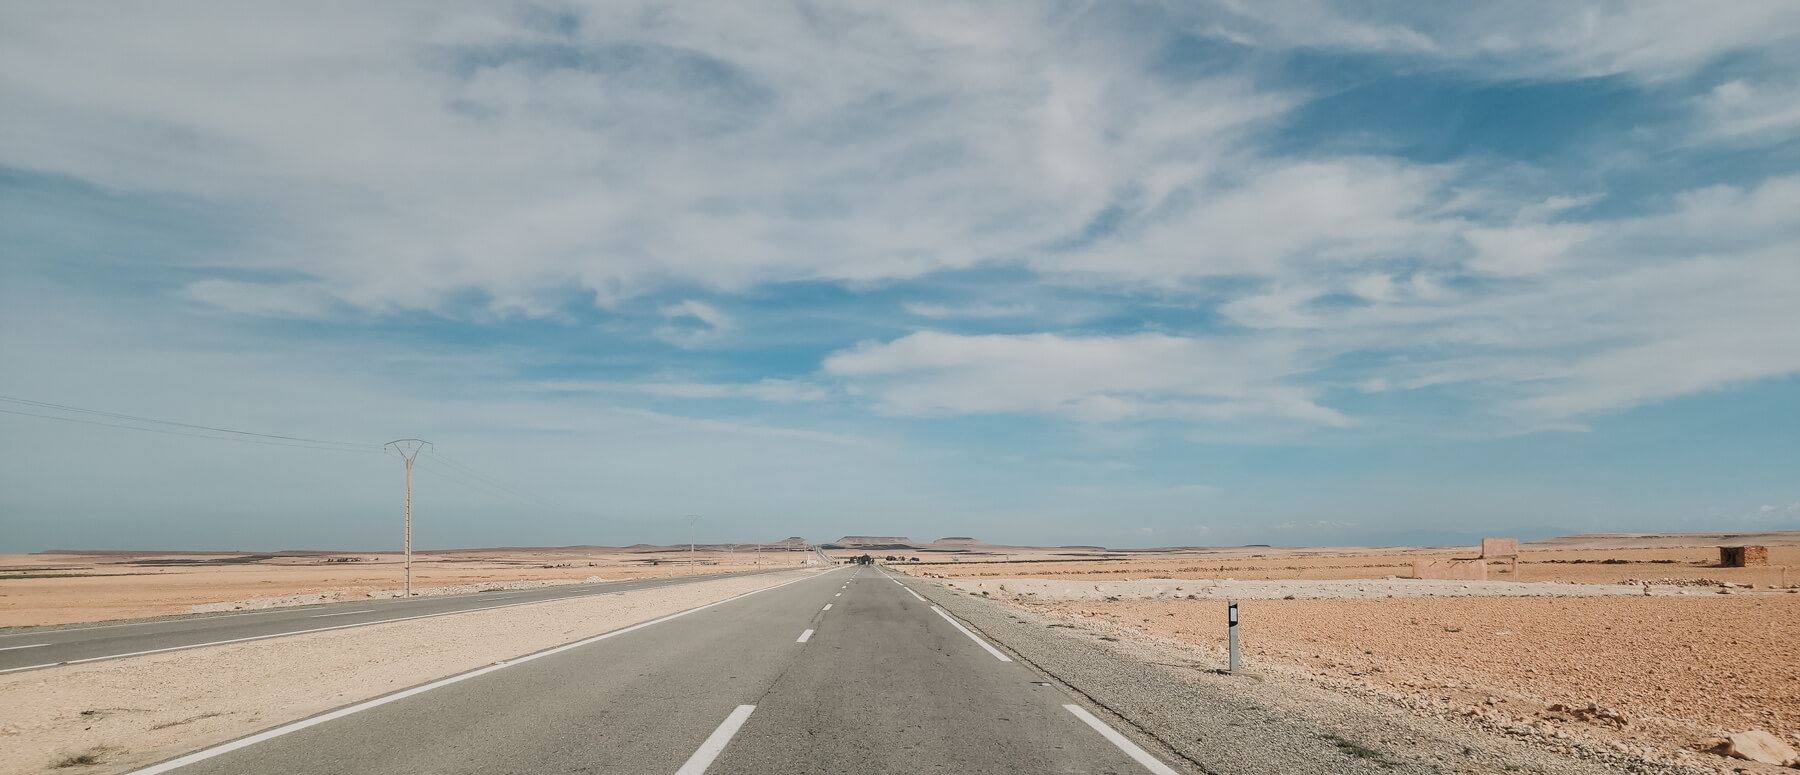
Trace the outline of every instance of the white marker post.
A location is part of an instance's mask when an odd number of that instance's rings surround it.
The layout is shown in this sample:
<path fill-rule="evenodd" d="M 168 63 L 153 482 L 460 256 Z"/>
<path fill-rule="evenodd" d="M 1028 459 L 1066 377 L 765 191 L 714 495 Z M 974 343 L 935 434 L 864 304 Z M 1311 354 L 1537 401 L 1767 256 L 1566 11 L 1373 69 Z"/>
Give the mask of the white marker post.
<path fill-rule="evenodd" d="M 1236 674 L 1239 668 L 1239 643 L 1238 628 L 1239 624 L 1238 605 L 1234 599 L 1228 602 L 1228 643 L 1229 655 L 1228 672 Z"/>

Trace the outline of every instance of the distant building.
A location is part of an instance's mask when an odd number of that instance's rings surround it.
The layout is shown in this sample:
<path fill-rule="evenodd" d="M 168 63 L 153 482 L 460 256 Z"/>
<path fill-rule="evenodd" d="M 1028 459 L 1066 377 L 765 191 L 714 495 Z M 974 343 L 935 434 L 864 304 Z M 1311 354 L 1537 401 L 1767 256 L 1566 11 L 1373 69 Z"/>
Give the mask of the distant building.
<path fill-rule="evenodd" d="M 1727 567 L 1764 566 L 1769 564 L 1767 546 L 1720 546 L 1720 566 Z"/>

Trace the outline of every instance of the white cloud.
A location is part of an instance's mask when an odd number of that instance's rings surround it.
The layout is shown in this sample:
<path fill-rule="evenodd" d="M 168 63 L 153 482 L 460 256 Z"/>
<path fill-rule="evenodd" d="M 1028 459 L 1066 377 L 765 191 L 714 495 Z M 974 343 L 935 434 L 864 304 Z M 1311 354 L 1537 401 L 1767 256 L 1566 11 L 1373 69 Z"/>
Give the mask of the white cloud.
<path fill-rule="evenodd" d="M 1752 84 L 1740 79 L 1720 84 L 1707 94 L 1697 99 L 1697 105 L 1706 123 L 1702 133 L 1703 139 L 1741 144 L 1772 144 L 1793 139 L 1800 131 L 1800 84 Z"/>
<path fill-rule="evenodd" d="M 187 295 L 194 300 L 229 312 L 279 318 L 311 319 L 324 318 L 337 311 L 336 296 L 317 284 L 304 282 L 277 284 L 256 283 L 216 279 L 196 281 L 187 287 Z"/>
<path fill-rule="evenodd" d="M 1001 304 L 981 303 L 956 306 L 914 302 L 903 304 L 904 309 L 911 314 L 922 317 L 937 319 L 964 318 L 973 319 L 1028 316 L 1035 310 L 1031 304 Z"/>
<path fill-rule="evenodd" d="M 1452 170 L 1371 158 L 1351 158 L 1317 162 L 1260 163 L 1242 173 L 1243 180 L 1208 180 L 1196 182 L 1188 192 L 1190 202 L 1089 248 L 1032 257 L 1032 264 L 1043 270 L 1089 274 L 1105 279 L 1174 286 L 1196 278 L 1226 275 L 1273 275 L 1314 260 L 1341 263 L 1440 249 L 1453 239 L 1459 220 L 1432 215 Z"/>
<path fill-rule="evenodd" d="M 825 387 L 804 381 L 777 379 L 763 379 L 748 383 L 635 382 L 610 382 L 559 380 L 537 383 L 536 389 L 552 392 L 585 392 L 619 394 L 636 394 L 657 397 L 687 399 L 732 399 L 741 398 L 780 403 L 815 402 L 831 398 L 831 392 Z"/>
<path fill-rule="evenodd" d="M 1149 77 L 1138 31 L 1072 24 L 1068 11 L 1052 6 L 917 7 L 870 3 L 817 8 L 614 3 L 571 9 L 571 29 L 556 30 L 511 6 L 447 8 L 433 2 L 311 11 L 248 3 L 199 13 L 119 4 L 97 25 L 90 12 L 54 5 L 10 11 L 0 52 L 0 164 L 77 177 L 106 189 L 178 193 L 261 215 L 274 236 L 231 267 L 301 277 L 348 310 L 465 313 L 453 302 L 485 297 L 493 313 L 549 317 L 578 289 L 607 304 L 674 284 L 732 292 L 770 281 L 903 279 L 1017 255 L 1060 239 L 1126 188 L 1155 201 L 1203 172 L 1251 127 L 1292 105 L 1292 97 L 1256 93 L 1242 77 L 1224 76 L 1181 84 Z"/>
<path fill-rule="evenodd" d="M 704 346 L 716 342 L 733 329 L 735 325 L 731 318 L 711 305 L 697 300 L 688 300 L 665 306 L 660 311 L 669 322 L 653 331 L 657 338 L 680 347 L 693 348 Z"/>
<path fill-rule="evenodd" d="M 1488 289 L 1475 288 L 1354 307 L 1310 308 L 1305 296 L 1255 307 L 1263 317 L 1237 316 L 1241 322 L 1271 326 L 1303 324 L 1332 334 L 1310 340 L 1328 357 L 1377 348 L 1406 350 L 1410 357 L 1364 377 L 1364 390 L 1407 389 L 1459 384 L 1478 390 L 1492 409 L 1514 415 L 1529 426 L 1564 427 L 1582 417 L 1800 371 L 1800 261 L 1800 226 L 1790 214 L 1800 211 L 1800 177 L 1776 178 L 1753 188 L 1711 187 L 1686 194 L 1672 212 L 1580 225 L 1506 227 L 1536 236 L 1550 229 L 1552 250 L 1536 239 L 1489 240 L 1471 262 L 1476 270 L 1497 266 L 1533 270 L 1532 278 Z"/>
<path fill-rule="evenodd" d="M 846 380 L 854 389 L 872 398 L 879 411 L 899 415 L 945 415 L 1005 412 L 1051 414 L 1095 422 L 1165 418 L 1198 421 L 1272 417 L 1338 426 L 1347 422 L 1340 413 L 1312 402 L 1306 391 L 1283 384 L 1282 378 L 1298 370 L 1285 351 L 1291 349 L 1278 343 L 1176 337 L 1152 333 L 1107 337 L 1065 337 L 1052 334 L 967 336 L 925 330 L 887 343 L 867 343 L 826 358 L 823 372 Z"/>
<path fill-rule="evenodd" d="M 1594 233 L 1595 229 L 1585 224 L 1557 223 L 1553 224 L 1521 224 L 1497 228 L 1469 228 L 1461 235 L 1476 252 L 1467 264 L 1476 273 L 1501 276 L 1537 275 L 1556 269 L 1559 262 L 1577 244 Z"/>
<path fill-rule="evenodd" d="M 1474 7 L 1458 4 L 1367 6 L 1354 10 L 1312 0 L 1249 2 L 1221 0 L 1217 5 L 1237 15 L 1236 23 L 1196 22 L 1196 32 L 1266 47 L 1314 48 L 1409 55 L 1476 67 L 1487 77 L 1548 76 L 1583 77 L 1625 73 L 1648 79 L 1670 78 L 1691 71 L 1723 55 L 1740 51 L 1778 50 L 1800 37 L 1800 7 L 1784 0 L 1750 0 L 1700 7 L 1684 0 L 1541 0 Z"/>
<path fill-rule="evenodd" d="M 551 317 L 577 297 L 607 304 L 672 288 L 708 298 L 790 280 L 871 284 L 997 264 L 1030 269 L 1055 282 L 1129 296 L 1079 300 L 1090 320 L 1146 304 L 1218 312 L 1226 331 L 1207 335 L 969 337 L 931 331 L 833 354 L 820 368 L 893 414 L 1024 411 L 1090 420 L 1283 418 L 1343 426 L 1321 382 L 1371 390 L 1454 389 L 1531 427 L 1572 426 L 1587 416 L 1800 370 L 1792 337 L 1800 178 L 1688 192 L 1668 214 L 1576 223 L 1572 216 L 1597 195 L 1475 185 L 1467 164 L 1422 165 L 1391 158 L 1269 155 L 1260 132 L 1308 95 L 1259 91 L 1247 76 L 1225 73 L 1183 82 L 1158 74 L 1139 30 L 1105 25 L 1053 5 L 951 7 L 848 3 L 817 9 L 615 3 L 572 10 L 573 29 L 557 30 L 518 10 L 395 3 L 346 11 L 244 3 L 194 14 L 126 3 L 95 25 L 92 12 L 54 3 L 9 10 L 0 31 L 0 164 L 78 178 L 106 190 L 167 192 L 250 215 L 266 233 L 186 287 L 187 298 L 238 314 L 307 319 L 410 311 Z M 1795 36 L 1800 4 L 1748 0 L 1701 12 L 1682 2 L 1568 3 L 1353 14 L 1322 3 L 1223 3 L 1194 27 L 1260 46 L 1391 52 L 1498 77 L 1617 73 L 1664 79 L 1735 50 L 1774 51 Z M 1791 84 L 1745 76 L 1699 99 L 1708 137 L 1758 142 L 1793 131 Z M 1009 292 L 994 299 L 904 305 L 911 315 L 939 321 L 1008 317 L 1066 329 L 1065 307 Z M 718 346 L 746 328 L 711 303 L 663 303 L 655 337 L 684 348 Z M 813 386 L 657 384 L 617 390 L 675 396 L 817 401 Z"/>

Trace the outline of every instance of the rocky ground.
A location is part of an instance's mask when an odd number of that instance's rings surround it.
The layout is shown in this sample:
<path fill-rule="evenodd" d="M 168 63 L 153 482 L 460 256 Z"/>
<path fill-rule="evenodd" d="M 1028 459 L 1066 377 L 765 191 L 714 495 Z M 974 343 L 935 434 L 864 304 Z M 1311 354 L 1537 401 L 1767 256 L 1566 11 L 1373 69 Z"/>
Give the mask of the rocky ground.
<path fill-rule="evenodd" d="M 1680 765 L 1729 771 L 1749 764 L 1705 752 L 1729 734 L 1761 729 L 1800 747 L 1800 594 L 1726 589 L 1734 594 L 1579 597 L 1495 597 L 1488 590 L 1461 597 L 1395 597 L 1365 590 L 1360 599 L 1262 599 L 1240 605 L 1245 668 L 1283 685 L 1306 685 L 1344 698 L 1435 718 L 1588 758 L 1618 756 L 1643 764 Z M 1058 584 L 1022 580 L 964 581 L 945 586 L 976 597 L 999 600 L 1056 625 L 1140 645 L 1169 663 L 1208 669 L 1224 665 L 1225 605 L 1222 599 L 1188 599 L 1169 582 L 1130 582 L 1137 596 L 1118 596 L 1108 582 L 1083 582 L 1066 601 L 1048 599 Z"/>
<path fill-rule="evenodd" d="M 928 583 L 920 589 L 937 603 L 1057 682 L 1114 714 L 1115 723 L 1132 726 L 1160 744 L 1157 755 L 1191 762 L 1196 770 L 1223 775 L 1259 773 L 1410 773 L 1599 775 L 1603 773 L 1653 773 L 1657 775 L 1694 775 L 1715 770 L 1683 764 L 1661 754 L 1556 736 L 1549 728 L 1525 727 L 1511 733 L 1493 730 L 1468 717 L 1380 697 L 1356 694 L 1284 673 L 1222 675 L 1212 655 L 1185 644 L 1094 618 L 1071 619 L 1043 606 L 1008 604 Z"/>

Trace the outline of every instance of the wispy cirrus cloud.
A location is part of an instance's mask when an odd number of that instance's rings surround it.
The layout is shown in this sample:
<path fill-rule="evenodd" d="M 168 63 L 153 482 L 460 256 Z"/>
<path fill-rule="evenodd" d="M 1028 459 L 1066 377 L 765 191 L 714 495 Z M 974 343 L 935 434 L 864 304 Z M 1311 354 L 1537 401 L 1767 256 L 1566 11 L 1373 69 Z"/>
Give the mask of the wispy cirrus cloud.
<path fill-rule="evenodd" d="M 1306 391 L 1283 384 L 1281 378 L 1297 368 L 1289 361 L 1292 346 L 1272 341 L 1237 342 L 1147 334 L 1113 337 L 1066 337 L 1046 334 L 969 336 L 927 331 L 914 333 L 888 343 L 867 343 L 825 359 L 824 373 L 849 380 L 883 412 L 901 415 L 937 415 L 994 412 L 1021 412 L 1060 415 L 1087 421 L 1153 419 L 1216 420 L 1267 417 L 1340 425 L 1349 422 L 1341 414 L 1310 401 Z"/>

